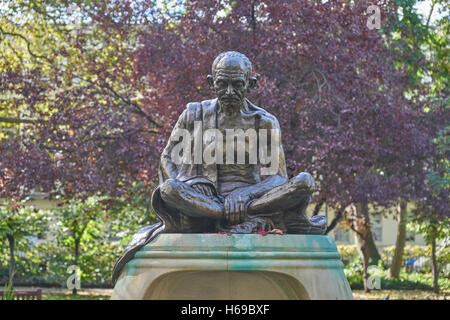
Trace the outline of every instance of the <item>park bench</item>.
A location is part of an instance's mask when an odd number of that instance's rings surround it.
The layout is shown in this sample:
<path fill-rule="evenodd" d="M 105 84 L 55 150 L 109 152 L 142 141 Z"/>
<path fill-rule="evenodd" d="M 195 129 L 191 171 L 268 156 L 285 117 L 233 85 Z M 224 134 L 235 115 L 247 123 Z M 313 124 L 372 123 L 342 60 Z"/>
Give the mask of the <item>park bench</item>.
<path fill-rule="evenodd" d="M 14 296 L 13 300 L 41 300 L 42 298 L 42 289 L 40 288 L 35 289 L 37 290 L 19 290 L 14 292 Z M 0 299 L 3 299 L 4 293 L 4 291 L 0 291 Z"/>

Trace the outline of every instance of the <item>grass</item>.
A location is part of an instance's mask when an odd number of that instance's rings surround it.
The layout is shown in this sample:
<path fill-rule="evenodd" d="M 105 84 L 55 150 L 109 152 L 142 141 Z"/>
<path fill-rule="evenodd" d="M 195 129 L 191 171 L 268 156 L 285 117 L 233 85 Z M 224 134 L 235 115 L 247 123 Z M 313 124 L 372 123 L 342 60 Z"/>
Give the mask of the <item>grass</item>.
<path fill-rule="evenodd" d="M 98 293 L 90 291 L 80 291 L 78 294 L 74 295 L 69 291 L 66 292 L 61 292 L 55 293 L 51 292 L 42 294 L 42 300 L 109 300 L 111 295 L 107 294 Z"/>
<path fill-rule="evenodd" d="M 354 300 L 386 300 L 387 297 L 390 300 L 446 300 L 450 299 L 450 290 L 445 290 L 438 294 L 435 293 L 429 290 L 373 290 L 369 293 L 366 293 L 362 290 L 353 290 Z M 72 295 L 70 291 L 53 293 L 43 293 L 42 299 L 45 300 L 109 300 L 110 296 L 109 294 L 90 291 L 86 290 L 87 291 L 81 291 L 76 295 Z"/>
<path fill-rule="evenodd" d="M 450 290 L 442 291 L 441 293 L 437 294 L 432 291 L 426 290 L 373 290 L 372 289 L 370 293 L 366 293 L 362 290 L 352 290 L 355 300 L 413 300 L 446 300 L 450 299 Z"/>
<path fill-rule="evenodd" d="M 86 288 L 81 288 L 76 295 L 73 295 L 71 290 L 66 289 L 68 288 L 50 287 L 41 287 L 42 291 L 42 300 L 109 300 L 113 289 L 108 289 L 96 288 L 92 289 Z M 34 290 L 38 287 L 16 287 L 16 291 L 23 291 Z"/>

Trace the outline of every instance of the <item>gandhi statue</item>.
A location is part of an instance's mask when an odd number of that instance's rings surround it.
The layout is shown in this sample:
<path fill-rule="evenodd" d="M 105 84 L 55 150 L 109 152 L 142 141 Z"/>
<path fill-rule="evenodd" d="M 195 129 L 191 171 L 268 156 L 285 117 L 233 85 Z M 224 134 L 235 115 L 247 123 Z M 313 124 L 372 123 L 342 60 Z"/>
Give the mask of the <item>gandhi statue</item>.
<path fill-rule="evenodd" d="M 284 153 L 279 135 L 280 129 L 279 124 L 275 116 L 250 102 L 245 96 L 256 86 L 256 78 L 252 77 L 252 64 L 246 56 L 238 52 L 230 51 L 221 54 L 213 61 L 212 74 L 207 76 L 208 85 L 215 93 L 218 98 L 188 104 L 176 123 L 166 147 L 162 152 L 159 171 L 160 184 L 152 193 L 152 207 L 162 222 L 141 229 L 136 233 L 122 256 L 116 263 L 113 273 L 113 282 L 115 282 L 122 268 L 142 246 L 148 243 L 159 233 L 189 233 L 222 232 L 241 233 L 270 232 L 276 230 L 280 233 L 297 234 L 324 234 L 326 230 L 326 216 L 317 215 L 308 220 L 305 211 L 314 190 L 314 180 L 309 173 L 303 172 L 289 180 L 287 173 Z M 234 136 L 229 140 L 230 132 L 256 132 L 253 136 L 249 134 L 236 142 Z M 202 150 L 211 150 L 211 144 L 214 148 L 211 157 L 205 161 Z M 256 148 L 251 148 L 252 136 L 256 142 Z M 256 150 L 256 157 L 252 157 L 252 150 Z M 184 143 L 185 148 L 179 148 L 180 143 Z M 262 157 L 265 153 L 270 159 Z M 207 132 L 213 132 L 208 137 Z M 263 172 L 270 173 L 264 176 Z"/>

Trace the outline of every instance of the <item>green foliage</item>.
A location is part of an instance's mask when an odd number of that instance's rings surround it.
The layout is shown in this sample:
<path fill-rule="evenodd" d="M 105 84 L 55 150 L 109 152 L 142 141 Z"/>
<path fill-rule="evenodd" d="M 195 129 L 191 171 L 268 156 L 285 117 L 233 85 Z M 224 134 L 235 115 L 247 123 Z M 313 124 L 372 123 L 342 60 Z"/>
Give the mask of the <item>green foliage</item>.
<path fill-rule="evenodd" d="M 15 265 L 16 255 L 16 247 L 28 242 L 27 236 L 32 236 L 37 233 L 45 231 L 47 219 L 44 212 L 33 207 L 25 207 L 23 202 L 11 201 L 0 205 L 0 239 L 2 243 L 8 243 L 9 248 L 8 253 L 11 261 L 11 256 L 12 254 L 13 265 Z M 14 267 L 10 276 L 9 281 L 13 282 L 13 276 L 15 272 Z M 4 240 L 8 238 L 8 242 Z"/>
<path fill-rule="evenodd" d="M 450 219 L 447 218 L 441 219 L 441 217 L 428 215 L 422 215 L 424 216 L 419 216 L 413 221 L 408 224 L 407 228 L 410 230 L 423 235 L 426 242 L 430 244 L 434 240 L 441 240 L 447 237 L 450 233 Z"/>
<path fill-rule="evenodd" d="M 97 196 L 88 198 L 84 200 L 76 199 L 70 200 L 61 208 L 48 212 L 42 211 L 42 220 L 49 224 L 48 239 L 33 246 L 25 238 L 17 244 L 16 267 L 16 274 L 17 282 L 25 285 L 42 284 L 61 286 L 65 287 L 68 276 L 67 268 L 76 263 L 80 269 L 81 277 L 81 285 L 98 286 L 109 286 L 113 267 L 115 262 L 134 233 L 142 226 L 154 223 L 156 219 L 154 213 L 150 210 L 148 197 L 146 193 L 139 195 L 138 190 L 140 186 L 136 185 L 136 189 L 130 190 L 129 198 L 117 198 L 113 199 Z M 0 245 L 0 282 L 6 281 L 8 276 L 9 258 L 8 242 L 2 241 Z M 76 260 L 74 247 L 76 239 L 79 239 L 79 255 Z M 43 224 L 32 227 L 32 232 L 42 232 Z M 34 211 L 30 208 L 22 208 L 22 213 Z"/>
<path fill-rule="evenodd" d="M 86 292 L 88 293 L 81 294 L 77 294 L 75 295 L 71 293 L 53 293 L 43 294 L 42 296 L 42 300 L 108 300 L 110 299 L 110 295 L 106 294 L 97 294 L 91 291 Z"/>
<path fill-rule="evenodd" d="M 393 279 L 389 277 L 389 268 L 385 268 L 382 263 L 379 263 L 378 268 L 368 272 L 372 276 L 376 275 L 380 277 L 381 289 L 410 290 L 433 290 L 433 276 L 429 273 L 410 273 L 406 272 L 405 268 L 402 268 L 399 277 Z M 363 268 L 362 259 L 357 255 L 350 263 L 345 266 L 344 272 L 352 289 L 363 289 Z M 450 278 L 439 278 L 439 287 L 444 290 L 450 289 Z"/>
<path fill-rule="evenodd" d="M 67 268 L 73 264 L 73 253 L 64 247 L 60 247 L 54 244 L 42 243 L 23 251 L 16 259 L 16 282 L 25 285 L 41 284 L 65 287 L 67 279 L 70 275 L 67 272 Z M 81 275 L 81 286 L 107 286 L 111 285 L 110 280 L 113 266 L 120 253 L 118 249 L 118 244 L 114 243 L 103 243 L 105 244 L 88 246 L 80 257 L 79 263 Z M 0 282 L 6 281 L 8 274 L 8 252 L 6 246 L 0 246 Z"/>
<path fill-rule="evenodd" d="M 415 258 L 422 257 L 431 257 L 431 246 L 413 245 L 406 245 L 404 249 L 403 257 L 404 261 Z M 338 245 L 338 250 L 341 255 L 342 260 L 346 266 L 354 261 L 355 258 L 358 257 L 358 253 L 356 245 Z M 384 265 L 389 266 L 395 250 L 395 246 L 386 246 L 379 250 Z M 437 263 L 443 266 L 450 263 L 450 248 L 446 247 L 437 254 Z"/>
<path fill-rule="evenodd" d="M 338 245 L 338 251 L 341 255 L 341 258 L 345 265 L 346 265 L 352 261 L 358 254 L 357 246 L 355 245 Z"/>
<path fill-rule="evenodd" d="M 102 201 L 104 198 L 93 196 L 84 200 L 76 199 L 71 199 L 64 203 L 60 209 L 54 212 L 54 219 L 59 227 L 54 230 L 58 245 L 74 250 L 76 242 L 83 246 L 84 243 L 96 241 L 101 241 L 107 233 L 105 232 L 102 222 L 102 218 L 105 219 L 106 215 Z"/>
<path fill-rule="evenodd" d="M 16 118 L 20 116 L 43 115 L 45 120 L 56 112 L 59 103 L 70 109 L 81 110 L 93 105 L 97 109 L 103 105 L 108 112 L 112 104 L 125 104 L 132 107 L 143 105 L 142 95 L 155 85 L 131 76 L 136 70 L 134 50 L 137 46 L 139 29 L 123 28 L 126 32 L 116 34 L 108 28 L 101 28 L 87 22 L 96 5 L 93 1 L 75 1 L 81 9 L 81 15 L 68 13 L 67 1 L 38 1 L 5 0 L 0 8 L 0 74 L 8 74 L 16 81 L 9 81 L 0 94 L 0 117 Z M 105 197 L 94 196 L 84 200 L 72 199 L 51 215 L 10 202 L 0 207 L 0 278 L 8 274 L 9 253 L 5 236 L 12 235 L 17 241 L 17 277 L 23 281 L 40 281 L 65 285 L 67 267 L 75 263 L 80 266 L 82 283 L 108 283 L 113 265 L 121 250 L 138 228 L 155 222 L 155 216 L 149 207 L 149 194 L 142 193 L 137 196 L 111 200 Z M 403 9 L 403 18 L 397 19 L 391 46 L 395 46 L 393 58 L 397 67 L 407 70 L 409 85 L 403 90 L 411 95 L 425 82 L 429 84 L 428 92 L 421 93 L 424 100 L 423 108 L 427 110 L 429 102 L 438 100 L 448 104 L 448 70 L 448 17 L 443 18 L 432 27 L 415 13 L 416 0 L 399 0 L 394 2 Z M 435 192 L 449 187 L 448 132 L 447 128 L 439 132 L 434 141 L 437 149 L 435 168 L 429 172 L 428 179 Z M 339 247 L 351 283 L 362 283 L 362 269 L 355 246 Z M 448 222 L 423 220 L 414 224 L 414 230 L 424 234 L 427 241 L 441 239 L 450 233 Z M 42 233 L 49 221 L 56 241 L 31 247 L 27 243 L 27 236 Z M 403 270 L 399 280 L 389 280 L 392 285 L 410 281 L 428 284 L 428 275 L 405 274 Z M 96 117 L 88 117 L 89 121 L 81 126 L 87 133 L 87 139 L 77 146 L 88 145 L 94 141 L 90 135 L 98 124 Z M 430 256 L 430 248 L 411 248 L 406 246 L 404 257 Z M 114 140 L 117 128 L 112 125 L 100 131 L 107 141 Z M 61 126 L 57 124 L 48 132 L 66 132 L 68 137 L 74 134 L 71 125 Z M 447 248 L 438 255 L 438 264 L 448 263 L 450 253 Z M 87 161 L 80 167 L 87 168 L 96 166 L 92 156 L 81 158 Z M 384 249 L 382 253 L 386 264 L 393 251 L 393 247 Z M 50 138 L 43 146 L 64 150 Z M 9 128 L 24 129 L 24 124 L 5 123 L 1 125 Z M 223 13 L 227 17 L 237 2 L 233 2 Z M 149 188 L 135 183 L 136 192 Z M 94 149 L 101 155 L 108 144 Z M 79 242 L 79 255 L 75 258 L 74 247 Z M 73 181 L 61 180 L 65 186 L 72 187 Z M 120 10 L 110 10 L 110 14 L 121 14 Z M 120 239 L 120 244 L 110 241 Z M 164 8 L 170 11 L 164 0 Z M 34 86 L 26 87 L 27 82 Z M 58 96 L 66 97 L 61 101 Z"/>
<path fill-rule="evenodd" d="M 0 239 L 4 240 L 8 235 L 14 237 L 16 241 L 25 240 L 24 237 L 33 235 L 44 230 L 48 221 L 44 211 L 35 208 L 31 206 L 25 207 L 25 202 L 11 201 L 4 203 L 0 203 Z"/>
<path fill-rule="evenodd" d="M 407 245 L 405 247 L 403 257 L 404 261 L 415 258 L 422 257 L 431 257 L 431 246 Z M 437 255 L 437 263 L 442 266 L 450 263 L 450 248 L 446 247 L 441 251 Z M 383 260 L 388 261 L 394 254 L 395 246 L 387 246 L 382 249 Z"/>
<path fill-rule="evenodd" d="M 432 290 L 433 286 L 433 277 L 431 273 L 430 265 L 425 266 L 422 273 L 417 273 L 407 272 L 404 266 L 402 269 L 398 278 L 390 279 L 389 268 L 390 262 L 395 250 L 395 246 L 389 246 L 381 249 L 380 252 L 382 259 L 376 269 L 369 271 L 370 274 L 379 276 L 381 280 L 381 289 L 394 289 L 398 290 L 403 289 L 412 290 L 416 289 L 427 290 Z M 363 268 L 362 259 L 358 254 L 356 245 L 340 245 L 337 250 L 342 254 L 342 259 L 345 265 L 344 272 L 353 290 L 354 289 L 363 289 Z M 450 263 L 450 248 L 447 247 L 440 251 L 437 257 L 437 262 L 440 267 L 440 271 L 443 277 L 439 279 L 439 285 L 441 289 L 446 289 L 450 288 L 450 279 L 448 271 L 448 266 Z M 431 246 L 407 245 L 404 250 L 404 260 L 422 257 L 431 257 Z"/>
<path fill-rule="evenodd" d="M 344 267 L 344 273 L 352 288 L 356 288 L 359 286 L 363 287 L 363 269 L 362 258 L 359 256 L 354 256 L 352 260 Z"/>
<path fill-rule="evenodd" d="M 439 7 L 448 9 L 448 5 L 445 1 L 435 0 L 429 8 L 428 16 L 421 16 L 416 9 L 416 5 L 422 1 L 418 0 L 398 0 L 393 1 L 402 13 L 402 17 L 399 16 L 395 17 L 393 32 L 393 45 L 398 56 L 394 57 L 399 68 L 405 68 L 408 72 L 410 84 L 414 87 L 426 83 L 430 90 L 430 95 L 426 98 L 441 98 L 446 96 L 438 93 L 445 89 L 448 80 L 448 72 L 449 68 L 448 59 L 448 39 L 449 32 L 448 15 L 442 14 L 438 21 L 432 24 L 429 19 L 431 13 Z"/>
<path fill-rule="evenodd" d="M 3 300 L 13 300 L 15 293 L 15 289 L 12 288 L 13 283 L 12 283 L 11 279 L 7 284 L 6 282 L 3 292 Z"/>
<path fill-rule="evenodd" d="M 150 194 L 148 191 L 149 187 L 140 182 L 134 182 L 132 188 L 130 188 L 129 193 L 126 197 L 117 198 L 108 200 L 108 212 L 109 216 L 110 236 L 116 240 L 120 240 L 120 247 L 124 248 L 131 239 L 132 235 L 139 229 L 144 226 L 153 224 L 159 221 L 156 216 L 151 207 L 150 200 Z"/>

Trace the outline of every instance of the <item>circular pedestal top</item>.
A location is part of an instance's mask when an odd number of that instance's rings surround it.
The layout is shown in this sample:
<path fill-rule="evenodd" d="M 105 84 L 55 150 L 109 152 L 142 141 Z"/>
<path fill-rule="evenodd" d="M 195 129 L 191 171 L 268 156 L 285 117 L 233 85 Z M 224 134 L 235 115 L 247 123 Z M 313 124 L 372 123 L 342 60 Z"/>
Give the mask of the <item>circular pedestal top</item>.
<path fill-rule="evenodd" d="M 334 241 L 330 236 L 318 235 L 286 235 L 270 234 L 266 235 L 256 234 L 160 234 L 148 245 L 142 248 L 140 252 L 151 251 L 174 251 L 181 252 L 185 251 L 206 252 L 221 252 L 225 251 L 230 252 L 264 252 L 307 253 L 320 252 L 337 253 L 337 248 Z"/>

